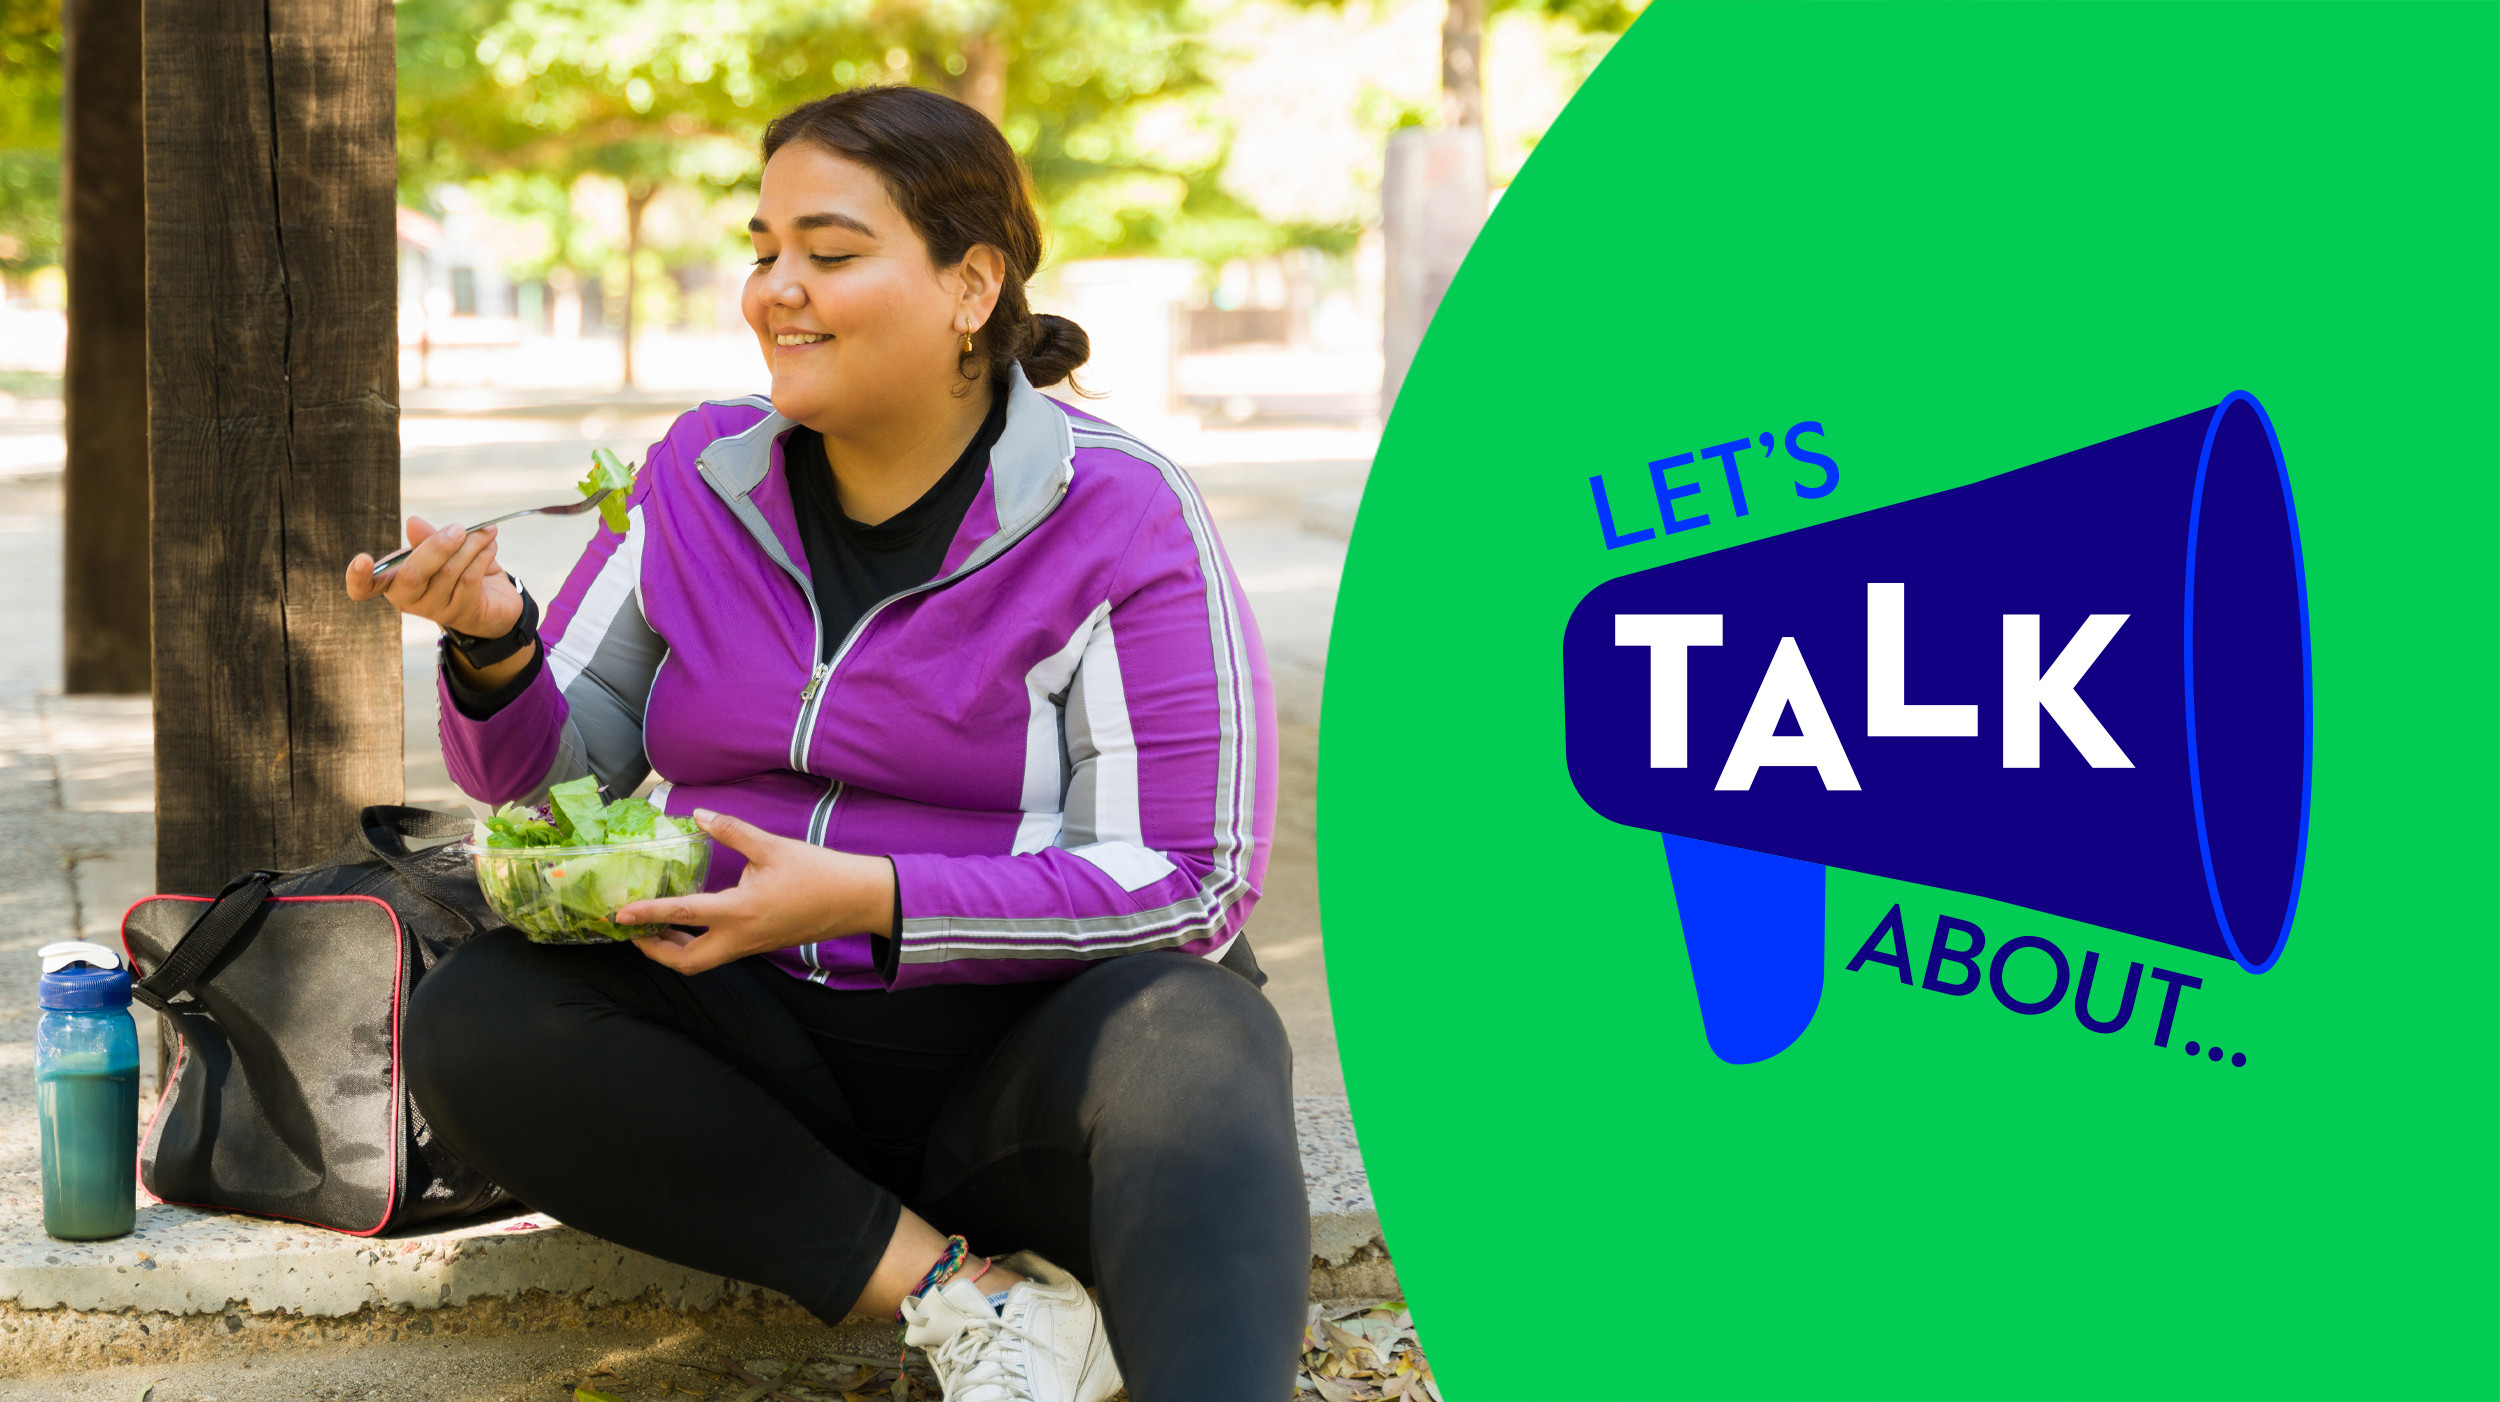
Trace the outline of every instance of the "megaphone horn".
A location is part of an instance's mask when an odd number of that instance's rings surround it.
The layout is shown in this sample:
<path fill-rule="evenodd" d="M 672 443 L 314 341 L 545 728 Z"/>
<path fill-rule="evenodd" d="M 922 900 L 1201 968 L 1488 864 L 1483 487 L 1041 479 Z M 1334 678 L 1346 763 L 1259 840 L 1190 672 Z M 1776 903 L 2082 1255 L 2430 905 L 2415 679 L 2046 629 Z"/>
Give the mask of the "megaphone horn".
<path fill-rule="evenodd" d="M 2272 423 L 2254 396 L 2235 392 L 2216 405 L 1980 482 L 1608 581 L 1582 599 L 1565 630 L 1566 757 L 1577 792 L 1605 818 L 1663 834 L 1712 1051 L 1731 1063 L 1767 1059 L 1801 1035 L 1820 999 L 1824 865 L 1962 891 L 2229 959 L 2255 975 L 2279 961 L 2298 905 L 2309 797 L 2311 710 L 2306 594 L 2293 499 Z"/>

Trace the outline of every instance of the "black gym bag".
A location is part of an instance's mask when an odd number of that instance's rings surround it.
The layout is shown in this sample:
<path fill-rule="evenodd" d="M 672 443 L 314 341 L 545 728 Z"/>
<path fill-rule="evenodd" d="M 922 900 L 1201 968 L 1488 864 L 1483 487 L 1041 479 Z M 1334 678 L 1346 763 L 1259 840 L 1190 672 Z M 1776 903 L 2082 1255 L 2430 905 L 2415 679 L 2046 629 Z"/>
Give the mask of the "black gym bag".
<path fill-rule="evenodd" d="M 216 897 L 154 896 L 132 907 L 122 925 L 138 998 L 171 1023 L 181 1046 L 140 1152 L 140 1180 L 161 1201 L 303 1221 L 357 1236 L 482 1210 L 507 1200 L 504 1192 L 442 1147 L 406 1092 L 399 1045 L 405 1010 L 418 981 L 451 947 L 502 923 L 487 906 L 457 842 L 472 831 L 467 815 L 378 805 L 363 810 L 360 836 L 327 864 L 290 872 L 246 872 Z"/>

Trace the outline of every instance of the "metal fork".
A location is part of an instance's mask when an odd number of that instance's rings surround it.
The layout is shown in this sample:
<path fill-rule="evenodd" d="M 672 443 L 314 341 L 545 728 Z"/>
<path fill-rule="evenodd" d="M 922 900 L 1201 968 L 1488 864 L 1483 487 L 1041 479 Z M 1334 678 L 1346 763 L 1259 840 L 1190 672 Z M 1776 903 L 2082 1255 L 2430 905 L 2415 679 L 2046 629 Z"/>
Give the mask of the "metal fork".
<path fill-rule="evenodd" d="M 465 528 L 470 533 L 511 520 L 533 515 L 568 516 L 594 509 L 614 490 L 611 486 L 573 502 L 515 511 Z M 375 563 L 373 575 L 376 579 L 405 559 L 417 546 L 411 545 L 393 552 Z"/>

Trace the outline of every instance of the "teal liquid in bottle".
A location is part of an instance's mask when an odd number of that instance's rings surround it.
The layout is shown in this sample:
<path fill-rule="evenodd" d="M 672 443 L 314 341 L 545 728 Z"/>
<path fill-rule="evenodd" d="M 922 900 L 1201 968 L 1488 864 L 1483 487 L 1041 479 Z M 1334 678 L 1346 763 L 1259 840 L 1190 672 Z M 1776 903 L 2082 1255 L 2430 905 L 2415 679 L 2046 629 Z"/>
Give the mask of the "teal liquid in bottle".
<path fill-rule="evenodd" d="M 47 1234 L 62 1240 L 99 1240 L 129 1234 L 135 1223 L 138 1108 L 138 1041 L 129 1005 L 131 980 L 115 953 L 91 944 L 70 943 L 45 947 L 35 1051 L 44 1226 Z"/>

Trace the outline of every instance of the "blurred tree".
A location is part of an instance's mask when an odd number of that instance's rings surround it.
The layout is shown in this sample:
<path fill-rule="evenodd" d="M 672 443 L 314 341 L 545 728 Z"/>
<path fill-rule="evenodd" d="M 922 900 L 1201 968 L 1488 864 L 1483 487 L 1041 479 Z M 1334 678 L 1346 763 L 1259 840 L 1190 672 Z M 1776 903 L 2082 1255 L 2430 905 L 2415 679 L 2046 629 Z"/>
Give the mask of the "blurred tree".
<path fill-rule="evenodd" d="M 0 0 L 0 275 L 14 291 L 30 271 L 59 262 L 61 240 L 60 169 L 61 34 L 59 0 Z"/>
<path fill-rule="evenodd" d="M 569 192 L 584 175 L 608 176 L 624 190 L 622 346 L 625 384 L 633 384 L 634 319 L 643 215 L 655 193 L 671 183 L 726 189 L 752 176 L 753 111 L 766 85 L 754 71 L 732 0 L 412 0 L 397 7 L 401 198 L 416 204 L 433 185 L 505 172 L 532 177 L 503 191 L 511 203 L 567 210 L 555 223 L 558 262 L 596 267 L 601 251 L 569 215 Z"/>
<path fill-rule="evenodd" d="M 1644 9 L 1648 0 L 1447 0 L 1442 35 L 1440 127 L 1485 129 L 1484 51 L 1488 20 L 1494 15 L 1515 10 L 1568 21 L 1585 34 L 1621 34 Z M 1297 0 L 1301 3 L 1342 5 L 1345 0 Z"/>
<path fill-rule="evenodd" d="M 1210 83 L 1193 0 L 402 0 L 399 6 L 401 190 L 414 203 L 434 184 L 518 171 L 566 190 L 583 175 L 607 175 L 625 186 L 624 255 L 630 316 L 643 210 L 657 190 L 674 182 L 725 191 L 756 179 L 756 144 L 769 117 L 801 101 L 862 83 L 911 82 L 949 92 L 993 117 L 1030 168 L 1058 258 L 1155 252 L 1218 258 L 1305 242 L 1349 244 L 1354 230 L 1277 228 L 1218 187 L 1223 140 L 1150 142 L 1140 125 L 1171 115 Z M 571 257 L 594 254 L 596 240 L 568 216 L 555 231 Z M 511 204 L 548 205 L 547 190 Z"/>
<path fill-rule="evenodd" d="M 1445 127 L 1485 127 L 1485 107 L 1483 57 L 1486 27 L 1491 15 L 1513 10 L 1565 19 L 1586 34 L 1621 34 L 1646 6 L 1646 0 L 1448 0 L 1443 32 L 1441 124 Z"/>

